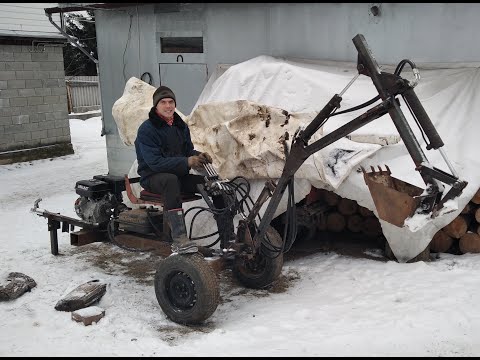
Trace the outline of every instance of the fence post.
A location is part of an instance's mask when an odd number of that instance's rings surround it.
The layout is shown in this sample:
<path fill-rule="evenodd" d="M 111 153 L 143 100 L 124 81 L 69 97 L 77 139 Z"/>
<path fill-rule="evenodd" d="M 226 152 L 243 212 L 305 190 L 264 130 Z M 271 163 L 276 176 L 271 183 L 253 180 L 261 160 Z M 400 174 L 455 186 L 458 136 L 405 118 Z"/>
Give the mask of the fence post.
<path fill-rule="evenodd" d="M 66 83 L 67 99 L 68 112 L 69 114 L 72 113 L 73 108 L 72 99 L 70 83 L 67 81 Z"/>

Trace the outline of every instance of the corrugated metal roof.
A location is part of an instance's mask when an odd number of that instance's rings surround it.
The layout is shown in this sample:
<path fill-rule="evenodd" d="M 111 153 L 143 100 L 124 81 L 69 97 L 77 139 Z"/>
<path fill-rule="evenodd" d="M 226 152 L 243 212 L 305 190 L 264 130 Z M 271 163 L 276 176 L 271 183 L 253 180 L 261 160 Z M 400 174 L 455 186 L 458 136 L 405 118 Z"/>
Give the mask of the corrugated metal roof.
<path fill-rule="evenodd" d="M 58 4 L 56 3 L 0 3 L 0 36 L 47 38 L 63 38 L 63 36 L 49 21 L 44 9 Z M 58 24 L 60 24 L 60 16 L 56 14 L 51 17 Z"/>

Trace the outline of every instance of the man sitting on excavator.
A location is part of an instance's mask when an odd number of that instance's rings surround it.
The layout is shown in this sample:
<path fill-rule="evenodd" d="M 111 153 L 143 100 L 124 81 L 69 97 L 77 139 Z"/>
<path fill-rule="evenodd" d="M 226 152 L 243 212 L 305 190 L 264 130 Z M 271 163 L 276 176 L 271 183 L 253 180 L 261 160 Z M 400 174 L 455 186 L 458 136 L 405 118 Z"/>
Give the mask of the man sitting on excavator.
<path fill-rule="evenodd" d="M 190 169 L 203 170 L 203 165 L 212 162 L 212 158 L 208 153 L 195 150 L 191 139 L 189 127 L 175 111 L 176 105 L 176 97 L 172 90 L 165 86 L 161 86 L 153 93 L 153 106 L 150 111 L 148 119 L 142 123 L 138 130 L 135 142 L 135 147 L 138 164 L 138 173 L 140 177 L 140 185 L 146 190 L 153 193 L 161 194 L 164 199 L 164 219 L 170 228 L 172 241 L 172 251 L 179 253 L 192 253 L 198 250 L 194 242 L 188 238 L 185 223 L 184 212 L 182 208 L 181 193 L 198 193 L 197 184 L 203 184 L 205 181 L 203 176 L 189 173 Z M 212 196 L 214 206 L 218 208 L 224 208 L 224 199 L 220 196 Z M 233 232 L 233 219 L 230 223 Z M 217 223 L 220 224 L 217 216 Z"/>

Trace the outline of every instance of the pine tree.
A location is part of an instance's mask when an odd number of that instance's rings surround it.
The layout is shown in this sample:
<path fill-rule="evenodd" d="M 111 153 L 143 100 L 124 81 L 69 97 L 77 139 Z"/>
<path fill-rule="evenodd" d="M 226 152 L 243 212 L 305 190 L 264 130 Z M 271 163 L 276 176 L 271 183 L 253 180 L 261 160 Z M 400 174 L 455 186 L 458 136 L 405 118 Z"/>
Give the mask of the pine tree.
<path fill-rule="evenodd" d="M 91 10 L 86 10 L 87 15 L 73 14 L 65 14 L 65 24 L 67 34 L 77 39 L 78 43 L 95 58 L 98 59 L 97 51 L 96 34 L 94 12 Z M 65 73 L 66 76 L 93 76 L 97 75 L 97 71 L 95 63 L 82 52 L 74 46 L 69 43 L 68 42 L 63 51 L 64 55 Z M 85 22 L 84 18 L 91 18 Z"/>

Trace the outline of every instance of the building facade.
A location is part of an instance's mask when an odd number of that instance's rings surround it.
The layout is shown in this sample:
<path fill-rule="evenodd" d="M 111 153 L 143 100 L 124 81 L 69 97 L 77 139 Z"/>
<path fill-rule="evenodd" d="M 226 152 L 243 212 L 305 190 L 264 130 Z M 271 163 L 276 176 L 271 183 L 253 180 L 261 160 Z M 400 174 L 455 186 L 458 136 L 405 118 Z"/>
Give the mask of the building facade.
<path fill-rule="evenodd" d="M 67 108 L 67 101 L 62 47 L 66 44 L 63 36 L 58 32 L 45 15 L 44 8 L 53 5 L 46 3 L 27 4 L 4 3 L 0 5 L 0 164 L 5 164 L 63 155 L 72 154 L 73 150 L 71 142 Z"/>
<path fill-rule="evenodd" d="M 177 95 L 179 111 L 189 114 L 208 79 L 217 68 L 230 64 L 236 64 L 260 55 L 309 59 L 355 62 L 358 55 L 351 39 L 357 34 L 363 34 L 380 64 L 396 64 L 406 57 L 418 63 L 460 63 L 480 61 L 480 48 L 475 46 L 480 14 L 480 4 L 426 3 L 270 3 L 224 4 L 220 3 L 135 4 L 121 8 L 95 10 L 102 104 L 110 174 L 121 175 L 127 173 L 135 158 L 135 150 L 122 144 L 111 111 L 114 102 L 122 96 L 126 81 L 133 76 L 140 78 L 156 87 L 162 84 L 171 87 Z"/>

